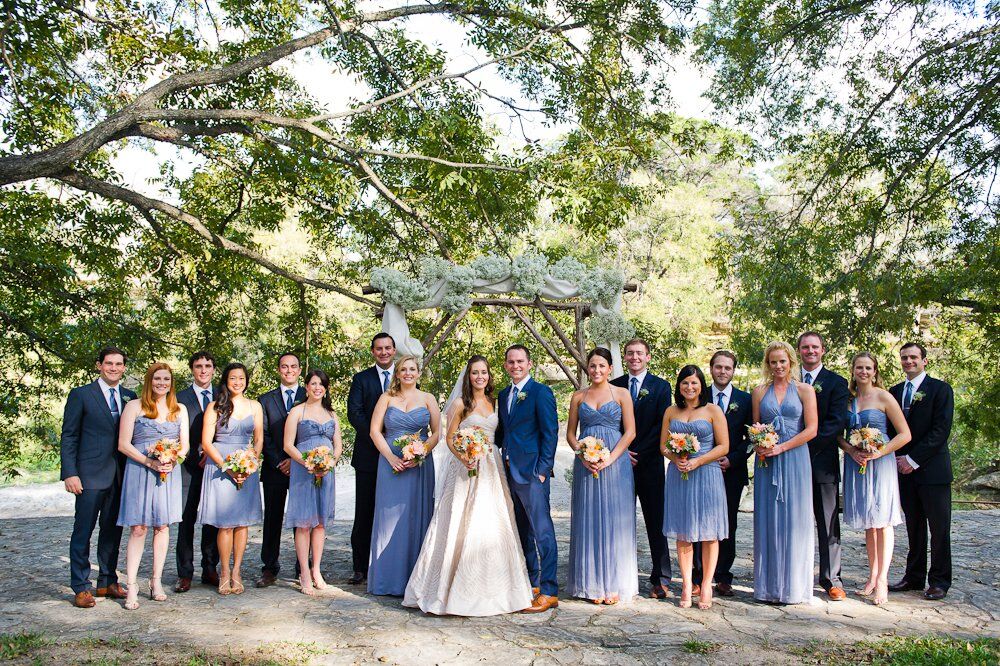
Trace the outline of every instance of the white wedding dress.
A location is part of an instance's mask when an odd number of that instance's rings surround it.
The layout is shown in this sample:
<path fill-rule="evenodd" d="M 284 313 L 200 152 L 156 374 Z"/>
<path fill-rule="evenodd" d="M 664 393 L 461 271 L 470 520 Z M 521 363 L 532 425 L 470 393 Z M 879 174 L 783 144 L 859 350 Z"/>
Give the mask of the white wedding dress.
<path fill-rule="evenodd" d="M 406 587 L 403 605 L 438 615 L 485 616 L 515 612 L 532 605 L 532 593 L 514 518 L 513 506 L 505 476 L 501 471 L 499 451 L 492 445 L 499 417 L 494 413 L 486 417 L 474 413 L 461 422 L 460 427 L 479 426 L 488 432 L 492 451 L 481 460 L 477 476 L 469 477 L 465 466 L 448 450 L 444 478 L 439 484 L 440 494 L 418 558 Z"/>

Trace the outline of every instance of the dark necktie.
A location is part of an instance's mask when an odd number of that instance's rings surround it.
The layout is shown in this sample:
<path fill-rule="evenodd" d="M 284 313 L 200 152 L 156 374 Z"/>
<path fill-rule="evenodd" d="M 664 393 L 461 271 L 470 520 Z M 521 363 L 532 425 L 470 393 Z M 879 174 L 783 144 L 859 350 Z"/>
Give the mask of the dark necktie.
<path fill-rule="evenodd" d="M 725 398 L 725 394 L 721 392 L 719 392 L 717 398 L 717 404 L 721 409 L 725 410 L 724 404 Z"/>
<path fill-rule="evenodd" d="M 290 411 L 294 404 L 294 390 L 286 389 L 286 400 L 285 404 L 286 408 L 286 411 Z"/>
<path fill-rule="evenodd" d="M 813 381 L 813 378 L 811 373 L 809 372 L 805 372 L 803 378 L 806 384 L 812 385 Z"/>
<path fill-rule="evenodd" d="M 904 415 L 908 415 L 911 407 L 913 390 L 913 386 L 912 382 L 908 380 L 905 385 L 902 404 L 902 408 Z"/>
<path fill-rule="evenodd" d="M 112 416 L 116 423 L 117 423 L 120 417 L 120 412 L 117 401 L 116 396 L 116 392 L 115 388 L 109 388 L 110 409 Z"/>
<path fill-rule="evenodd" d="M 204 412 L 206 410 L 211 401 L 211 395 L 209 390 L 202 390 L 202 408 Z"/>
<path fill-rule="evenodd" d="M 636 377 L 632 377 L 630 383 L 630 390 L 632 398 L 634 401 L 638 399 L 638 380 Z"/>
<path fill-rule="evenodd" d="M 383 370 L 382 372 L 383 376 L 382 387 L 383 392 L 387 391 L 390 385 L 390 374 L 388 370 Z"/>

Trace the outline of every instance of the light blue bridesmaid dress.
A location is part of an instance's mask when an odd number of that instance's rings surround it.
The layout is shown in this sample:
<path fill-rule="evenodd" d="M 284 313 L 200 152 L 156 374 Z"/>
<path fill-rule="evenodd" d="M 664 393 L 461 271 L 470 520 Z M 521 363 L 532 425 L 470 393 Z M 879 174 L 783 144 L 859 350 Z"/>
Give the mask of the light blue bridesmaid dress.
<path fill-rule="evenodd" d="M 763 601 L 792 604 L 809 602 L 813 596 L 814 546 L 811 466 L 808 445 L 804 444 L 767 460 L 766 468 L 756 462 L 754 481 L 754 598 Z M 791 383 L 784 399 L 779 405 L 773 385 L 769 386 L 760 404 L 760 421 L 774 426 L 782 444 L 804 430 L 803 409 L 796 384 Z"/>
<path fill-rule="evenodd" d="M 182 483 L 180 465 L 175 465 L 165 481 L 160 481 L 159 473 L 129 458 L 126 462 L 119 515 L 117 525 L 125 527 L 140 525 L 158 527 L 180 522 L 183 514 Z M 132 439 L 133 446 L 144 454 L 149 446 L 162 438 L 180 440 L 180 420 L 160 422 L 140 415 L 135 422 Z"/>
<path fill-rule="evenodd" d="M 848 455 L 844 456 L 843 491 L 844 497 L 844 521 L 852 528 L 858 529 L 881 528 L 903 523 L 902 517 L 895 456 L 890 454 L 868 462 L 865 475 L 860 474 L 860 466 Z M 888 441 L 886 414 L 882 410 L 868 409 L 858 412 L 855 398 L 850 415 L 850 428 L 870 427 L 877 428 Z"/>
<path fill-rule="evenodd" d="M 330 523 L 334 520 L 335 498 L 335 471 L 331 470 L 324 476 L 320 487 L 315 486 L 313 477 L 302 464 L 292 461 L 290 472 L 288 500 L 284 524 L 285 528 L 312 528 Z M 298 424 L 296 434 L 296 448 L 303 454 L 319 446 L 327 446 L 333 451 L 333 438 L 337 427 L 334 418 L 321 424 L 309 419 L 301 419 Z"/>
<path fill-rule="evenodd" d="M 197 523 L 212 525 L 218 528 L 230 528 L 246 526 L 263 522 L 259 471 L 246 479 L 240 490 L 230 475 L 218 467 L 209 456 L 206 461 Z M 254 418 L 252 413 L 241 419 L 230 418 L 225 426 L 217 422 L 214 445 L 224 460 L 228 454 L 247 447 L 252 441 L 254 430 Z"/>
<path fill-rule="evenodd" d="M 569 559 L 568 592 L 570 596 L 588 599 L 603 599 L 616 596 L 622 601 L 628 601 L 638 594 L 638 582 L 634 480 L 629 456 L 625 454 L 600 472 L 596 480 L 577 457 L 573 469 L 571 527 Z M 601 439 L 608 448 L 614 447 L 621 437 L 621 409 L 617 402 L 608 401 L 596 409 L 582 401 L 579 409 L 580 439 L 591 436 Z"/>
<path fill-rule="evenodd" d="M 664 519 L 663 534 L 681 541 L 694 542 L 722 540 L 728 538 L 729 530 L 725 487 L 721 469 L 717 460 L 691 471 L 685 481 L 675 465 L 669 465 L 665 483 Z M 670 432 L 695 434 L 699 442 L 699 451 L 689 456 L 692 460 L 708 453 L 714 447 L 714 430 L 710 421 L 700 419 L 689 422 L 671 419 Z"/>
<path fill-rule="evenodd" d="M 377 472 L 375 506 L 368 577 L 368 592 L 377 595 L 403 596 L 433 514 L 434 494 L 434 460 L 429 455 L 421 465 L 395 474 L 386 459 L 380 455 Z M 393 443 L 395 439 L 404 435 L 419 433 L 425 441 L 431 416 L 426 406 L 407 411 L 389 405 L 384 416 L 385 439 L 395 455 L 401 456 L 401 449 Z"/>

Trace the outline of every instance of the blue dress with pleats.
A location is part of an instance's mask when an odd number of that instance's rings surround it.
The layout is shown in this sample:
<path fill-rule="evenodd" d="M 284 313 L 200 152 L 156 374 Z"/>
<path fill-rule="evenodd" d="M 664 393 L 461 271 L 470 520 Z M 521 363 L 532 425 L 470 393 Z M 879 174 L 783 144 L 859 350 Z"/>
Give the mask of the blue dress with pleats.
<path fill-rule="evenodd" d="M 669 465 L 665 483 L 664 517 L 663 532 L 665 536 L 688 542 L 714 541 L 728 538 L 729 530 L 725 486 L 721 469 L 717 460 L 691 471 L 685 481 L 675 465 Z M 670 432 L 695 434 L 699 442 L 699 452 L 690 455 L 691 460 L 706 454 L 714 447 L 714 430 L 710 421 L 700 419 L 689 422 L 673 419 L 670 423 Z"/>
<path fill-rule="evenodd" d="M 754 597 L 759 600 L 792 604 L 809 602 L 813 596 L 814 546 L 811 466 L 808 445 L 804 444 L 767 460 L 766 468 L 755 461 L 754 494 Z M 782 444 L 804 430 L 803 409 L 796 384 L 792 383 L 788 388 L 784 400 L 779 404 L 776 398 L 773 385 L 769 386 L 760 404 L 760 422 L 773 424 Z"/>
<path fill-rule="evenodd" d="M 331 470 L 322 478 L 321 487 L 316 487 L 313 476 L 303 465 L 292 461 L 290 472 L 288 499 L 284 524 L 285 528 L 312 528 L 330 523 L 334 520 L 335 498 L 335 471 Z M 296 432 L 296 448 L 303 454 L 319 446 L 327 446 L 333 451 L 333 439 L 337 426 L 334 418 L 321 424 L 309 419 L 300 419 Z"/>
<path fill-rule="evenodd" d="M 367 592 L 378 595 L 403 596 L 433 514 L 434 494 L 434 462 L 431 454 L 420 466 L 395 474 L 386 459 L 380 456 L 376 484 L 375 511 L 372 534 Z M 401 456 L 401 450 L 393 441 L 402 436 L 417 433 L 426 441 L 430 418 L 429 410 L 424 406 L 407 411 L 389 405 L 384 416 L 385 439 L 395 455 Z"/>
<path fill-rule="evenodd" d="M 573 469 L 571 528 L 569 559 L 568 592 L 570 596 L 592 599 L 603 599 L 616 596 L 626 602 L 638 594 L 635 498 L 633 474 L 629 456 L 625 454 L 600 472 L 596 480 L 577 457 Z M 580 439 L 591 436 L 601 439 L 608 448 L 614 447 L 622 436 L 621 425 L 621 406 L 612 400 L 595 409 L 583 401 L 579 407 Z"/>
<path fill-rule="evenodd" d="M 857 529 L 883 528 L 903 523 L 901 509 L 895 456 L 890 454 L 867 462 L 865 475 L 860 474 L 860 466 L 848 455 L 844 456 L 843 491 L 844 497 L 844 521 L 851 527 Z M 867 409 L 857 412 L 856 399 L 850 415 L 850 428 L 873 427 L 881 431 L 888 441 L 886 413 L 877 409 Z"/>
<path fill-rule="evenodd" d="M 209 456 L 204 467 L 203 483 L 197 523 L 212 525 L 218 528 L 231 528 L 247 526 L 262 522 L 263 517 L 262 510 L 259 471 L 246 479 L 240 489 L 228 473 L 221 470 Z M 246 447 L 252 442 L 254 433 L 254 418 L 252 413 L 241 419 L 230 418 L 225 427 L 218 422 L 213 444 L 224 460 L 229 454 Z"/>
<path fill-rule="evenodd" d="M 129 458 L 126 463 L 123 482 L 120 508 L 117 525 L 127 527 L 138 525 L 157 527 L 180 522 L 183 514 L 182 484 L 180 465 L 176 465 L 168 475 L 166 481 L 161 481 L 159 473 Z M 180 440 L 180 420 L 160 422 L 140 415 L 135 421 L 132 439 L 133 446 L 143 453 L 153 444 L 162 438 Z"/>

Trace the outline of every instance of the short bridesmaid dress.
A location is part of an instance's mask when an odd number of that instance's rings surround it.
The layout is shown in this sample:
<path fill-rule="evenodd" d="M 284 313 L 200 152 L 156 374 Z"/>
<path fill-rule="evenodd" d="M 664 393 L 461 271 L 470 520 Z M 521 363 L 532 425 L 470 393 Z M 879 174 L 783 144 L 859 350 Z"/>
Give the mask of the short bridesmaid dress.
<path fill-rule="evenodd" d="M 240 489 L 228 473 L 221 470 L 209 456 L 206 461 L 197 523 L 211 525 L 222 529 L 248 526 L 262 522 L 263 517 L 261 499 L 259 471 L 246 479 Z M 217 422 L 214 445 L 223 459 L 237 450 L 246 448 L 252 443 L 254 431 L 254 417 L 252 413 L 241 419 L 231 419 L 224 425 Z"/>
<path fill-rule="evenodd" d="M 180 465 L 176 465 L 168 475 L 166 481 L 161 481 L 159 473 L 129 458 L 126 462 L 119 515 L 117 525 L 127 527 L 142 525 L 149 527 L 158 527 L 180 522 L 183 514 L 182 485 Z M 139 451 L 145 453 L 152 444 L 163 438 L 180 440 L 180 420 L 160 422 L 140 415 L 135 421 L 132 444 Z"/>

